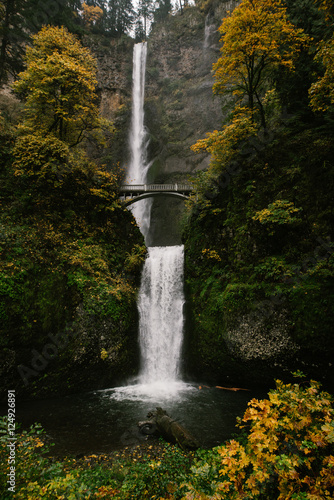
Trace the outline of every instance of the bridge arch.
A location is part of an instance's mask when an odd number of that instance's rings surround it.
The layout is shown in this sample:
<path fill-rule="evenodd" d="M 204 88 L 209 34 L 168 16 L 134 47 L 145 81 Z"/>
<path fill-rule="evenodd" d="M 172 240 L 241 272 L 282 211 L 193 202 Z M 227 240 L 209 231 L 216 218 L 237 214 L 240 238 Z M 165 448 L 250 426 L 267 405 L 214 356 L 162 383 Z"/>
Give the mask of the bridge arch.
<path fill-rule="evenodd" d="M 146 184 L 142 185 L 124 185 L 120 186 L 121 199 L 126 207 L 136 202 L 147 198 L 159 196 L 167 196 L 176 198 L 181 199 L 188 199 L 189 195 L 193 188 L 191 185 L 183 184 Z"/>
<path fill-rule="evenodd" d="M 180 199 L 187 199 L 190 197 L 181 193 L 174 192 L 170 192 L 166 191 L 168 192 L 153 192 L 145 193 L 141 194 L 129 199 L 125 199 L 124 206 L 129 206 L 134 203 L 138 201 L 152 197 L 167 196 Z"/>

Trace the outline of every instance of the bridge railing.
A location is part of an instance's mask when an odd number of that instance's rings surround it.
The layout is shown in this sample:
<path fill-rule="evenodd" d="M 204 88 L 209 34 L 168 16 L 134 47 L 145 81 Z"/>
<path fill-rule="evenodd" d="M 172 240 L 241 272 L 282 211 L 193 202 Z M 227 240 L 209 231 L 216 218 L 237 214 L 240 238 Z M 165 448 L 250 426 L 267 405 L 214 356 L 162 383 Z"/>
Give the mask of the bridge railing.
<path fill-rule="evenodd" d="M 140 192 L 161 191 L 169 191 L 184 192 L 188 192 L 193 190 L 193 186 L 188 184 L 180 183 L 173 184 L 148 184 L 134 185 L 136 184 L 122 185 L 120 187 L 120 192 Z"/>

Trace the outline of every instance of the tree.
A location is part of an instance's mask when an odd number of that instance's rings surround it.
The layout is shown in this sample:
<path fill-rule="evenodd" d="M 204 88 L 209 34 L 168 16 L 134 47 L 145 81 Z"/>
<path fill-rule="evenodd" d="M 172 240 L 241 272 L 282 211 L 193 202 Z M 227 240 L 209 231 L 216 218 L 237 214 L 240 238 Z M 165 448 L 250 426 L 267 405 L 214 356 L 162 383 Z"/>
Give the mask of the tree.
<path fill-rule="evenodd" d="M 334 36 L 329 41 L 322 41 L 319 45 L 319 50 L 315 58 L 316 61 L 321 62 L 325 70 L 323 76 L 320 76 L 316 82 L 311 85 L 309 92 L 311 108 L 315 111 L 322 112 L 328 111 L 331 107 L 333 110 L 334 100 Z"/>
<path fill-rule="evenodd" d="M 153 4 L 153 0 L 139 0 L 138 9 L 138 16 L 142 21 L 143 27 L 143 31 L 145 34 L 145 38 L 147 37 L 150 25 L 150 22 L 153 16 L 154 10 Z"/>
<path fill-rule="evenodd" d="M 132 0 L 109 0 L 108 5 L 108 10 L 106 18 L 107 28 L 113 35 L 120 36 L 130 30 L 134 22 L 135 14 L 132 3 Z"/>
<path fill-rule="evenodd" d="M 103 11 L 100 7 L 96 6 L 88 5 L 85 1 L 82 5 L 83 9 L 83 16 L 85 24 L 88 27 L 95 24 L 103 15 Z"/>
<path fill-rule="evenodd" d="M 224 45 L 221 49 L 221 56 L 214 66 L 216 82 L 214 86 L 215 93 L 226 93 L 231 92 L 240 103 L 246 96 L 248 105 L 254 114 L 257 108 L 260 112 L 261 122 L 265 128 L 265 114 L 261 100 L 270 80 L 272 71 L 276 68 L 282 66 L 290 70 L 294 69 L 294 60 L 307 38 L 302 29 L 296 28 L 287 18 L 286 8 L 280 0 L 243 0 L 238 8 L 233 10 L 232 14 L 225 18 L 219 30 L 222 35 L 221 41 Z"/>
<path fill-rule="evenodd" d="M 18 72 L 22 70 L 23 44 L 27 41 L 28 37 L 23 28 L 24 20 L 20 14 L 23 8 L 23 2 L 20 0 L 4 0 L 0 2 L 0 36 L 1 40 L 0 45 L 0 85 L 7 81 L 8 74 L 16 76 Z"/>
<path fill-rule="evenodd" d="M 72 146 L 82 141 L 86 133 L 100 126 L 98 109 L 95 103 L 96 71 L 96 63 L 89 50 L 83 47 L 74 35 L 69 33 L 66 29 L 48 26 L 43 28 L 38 34 L 33 37 L 33 46 L 27 48 L 26 57 L 27 69 L 19 75 L 19 79 L 14 85 L 14 90 L 25 99 L 25 117 L 23 125 L 30 132 L 47 135 L 51 134 Z"/>
<path fill-rule="evenodd" d="M 243 438 L 230 440 L 220 447 L 213 449 L 212 455 L 208 454 L 204 460 L 198 461 L 192 469 L 193 475 L 189 493 L 185 495 L 184 499 L 208 499 L 217 498 L 233 500 L 248 499 L 284 500 L 289 499 L 333 499 L 334 483 L 333 469 L 334 461 L 333 449 L 334 437 L 333 419 L 334 415 L 333 400 L 330 394 L 321 390 L 320 384 L 312 380 L 305 388 L 302 384 L 286 384 L 276 379 L 276 389 L 269 390 L 268 399 L 251 399 L 243 417 L 238 419 L 237 427 L 244 430 Z"/>
<path fill-rule="evenodd" d="M 317 81 L 312 84 L 309 90 L 310 104 L 313 111 L 323 112 L 331 110 L 333 111 L 334 99 L 334 42 L 333 25 L 334 7 L 333 2 L 326 0 L 315 0 L 315 2 L 319 7 L 320 10 L 324 12 L 327 25 L 327 30 L 323 30 L 323 38 L 317 45 L 316 49 L 315 62 L 319 64 L 320 68 L 319 74 Z"/>
<path fill-rule="evenodd" d="M 179 0 L 180 12 L 182 16 L 183 12 L 183 9 L 188 6 L 188 2 L 189 4 L 188 0 Z"/>
<path fill-rule="evenodd" d="M 26 45 L 31 42 L 31 35 L 38 32 L 43 26 L 49 24 L 67 27 L 72 32 L 77 32 L 79 29 L 80 18 L 78 15 L 80 8 L 80 0 L 74 0 L 30 0 L 0 0 L 0 85 L 6 82 L 9 74 L 16 78 L 18 73 L 24 69 L 23 60 Z"/>
<path fill-rule="evenodd" d="M 172 8 L 171 0 L 158 0 L 156 3 L 157 8 L 155 9 L 154 14 L 154 21 L 157 22 L 164 20 L 168 15 L 171 12 Z"/>
<path fill-rule="evenodd" d="M 135 38 L 136 42 L 142 42 L 146 37 L 146 32 L 145 34 L 143 23 L 141 19 L 139 17 L 136 21 L 135 26 Z"/>

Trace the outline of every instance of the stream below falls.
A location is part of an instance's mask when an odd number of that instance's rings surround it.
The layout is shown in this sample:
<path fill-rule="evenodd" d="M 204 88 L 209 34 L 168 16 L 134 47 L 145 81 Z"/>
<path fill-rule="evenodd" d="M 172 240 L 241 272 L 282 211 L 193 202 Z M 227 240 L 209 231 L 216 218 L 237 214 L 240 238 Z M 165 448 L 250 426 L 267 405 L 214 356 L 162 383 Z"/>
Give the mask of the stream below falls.
<path fill-rule="evenodd" d="M 230 391 L 180 382 L 175 382 L 169 385 L 154 384 L 148 385 L 140 384 L 108 389 L 45 400 L 17 402 L 17 421 L 22 423 L 24 429 L 36 422 L 41 423 L 49 439 L 56 444 L 52 449 L 52 455 L 61 456 L 100 453 L 106 453 L 129 446 L 134 446 L 151 437 L 142 436 L 138 432 L 137 422 L 146 419 L 148 412 L 159 406 L 166 410 L 170 416 L 187 428 L 198 440 L 202 448 L 210 448 L 221 444 L 235 433 L 236 416 L 241 416 L 246 408 L 248 401 L 254 397 L 263 398 L 266 394 L 262 391 Z"/>

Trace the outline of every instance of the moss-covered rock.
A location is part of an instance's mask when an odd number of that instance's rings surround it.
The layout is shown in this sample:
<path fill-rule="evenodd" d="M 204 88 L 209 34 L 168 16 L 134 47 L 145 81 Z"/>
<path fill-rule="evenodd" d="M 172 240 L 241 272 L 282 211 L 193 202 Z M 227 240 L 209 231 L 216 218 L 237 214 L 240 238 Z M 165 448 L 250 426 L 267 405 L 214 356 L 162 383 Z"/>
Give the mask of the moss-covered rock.
<path fill-rule="evenodd" d="M 135 374 L 138 364 L 136 292 L 139 284 L 141 268 L 146 251 L 143 238 L 131 213 L 122 206 L 118 199 L 117 174 L 93 163 L 80 151 L 68 151 L 57 164 L 53 152 L 46 153 L 50 139 L 29 135 L 24 138 L 27 144 L 26 155 L 22 154 L 21 141 L 9 142 L 10 154 L 0 173 L 2 189 L 1 193 L 0 244 L 1 248 L 0 271 L 0 300 L 1 390 L 14 389 L 22 396 L 42 396 L 110 385 Z"/>
<path fill-rule="evenodd" d="M 300 369 L 328 384 L 333 380 L 334 261 L 333 230 L 332 222 L 334 174 L 332 160 L 334 153 L 331 137 L 322 130 L 295 131 L 277 135 L 257 153 L 238 156 L 238 174 L 230 177 L 227 183 L 225 174 L 198 204 L 194 203 L 185 226 L 186 269 L 187 293 L 191 318 L 187 341 L 189 370 L 199 377 L 203 376 L 219 382 L 227 379 L 247 383 L 269 382 L 274 376 L 288 376 L 291 370 Z"/>

